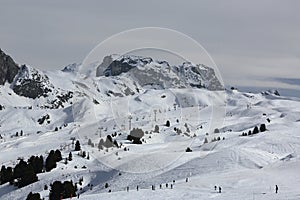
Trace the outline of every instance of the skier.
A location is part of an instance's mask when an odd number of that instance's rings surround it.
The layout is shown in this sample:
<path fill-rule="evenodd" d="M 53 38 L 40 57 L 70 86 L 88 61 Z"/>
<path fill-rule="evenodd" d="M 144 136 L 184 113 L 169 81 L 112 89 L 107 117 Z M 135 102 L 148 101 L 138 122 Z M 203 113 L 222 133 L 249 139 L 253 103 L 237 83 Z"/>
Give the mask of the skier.
<path fill-rule="evenodd" d="M 127 191 L 128 193 L 129 191 L 129 187 L 128 185 L 126 189 Z"/>
<path fill-rule="evenodd" d="M 278 192 L 278 184 L 277 186 L 276 184 L 275 189 L 276 195 Z"/>
<path fill-rule="evenodd" d="M 160 189 L 162 189 L 162 185 L 160 183 Z"/>
<path fill-rule="evenodd" d="M 217 186 L 214 186 L 216 192 L 217 189 Z"/>
<path fill-rule="evenodd" d="M 139 187 L 137 185 L 137 191 L 139 191 Z"/>
<path fill-rule="evenodd" d="M 173 189 L 173 184 L 171 184 L 171 189 Z"/>
<path fill-rule="evenodd" d="M 221 193 L 221 189 L 222 190 L 220 186 L 219 187 L 219 193 Z"/>
<path fill-rule="evenodd" d="M 186 178 L 186 182 L 188 182 L 188 178 Z"/>
<path fill-rule="evenodd" d="M 166 183 L 166 188 L 168 188 L 168 183 Z"/>

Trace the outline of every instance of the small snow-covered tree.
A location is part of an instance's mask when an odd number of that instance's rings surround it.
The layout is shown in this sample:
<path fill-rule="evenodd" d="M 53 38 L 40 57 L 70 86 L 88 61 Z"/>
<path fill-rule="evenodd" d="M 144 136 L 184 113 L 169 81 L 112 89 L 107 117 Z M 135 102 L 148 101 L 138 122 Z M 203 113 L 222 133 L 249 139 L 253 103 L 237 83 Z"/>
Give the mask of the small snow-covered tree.
<path fill-rule="evenodd" d="M 88 145 L 92 146 L 92 142 L 90 138 L 88 140 Z"/>
<path fill-rule="evenodd" d="M 159 126 L 157 125 L 155 125 L 154 131 L 155 133 L 159 133 Z"/>
<path fill-rule="evenodd" d="M 217 127 L 214 131 L 214 133 L 220 133 L 220 131 Z"/>
<path fill-rule="evenodd" d="M 192 152 L 192 151 L 190 147 L 187 147 L 186 152 Z"/>

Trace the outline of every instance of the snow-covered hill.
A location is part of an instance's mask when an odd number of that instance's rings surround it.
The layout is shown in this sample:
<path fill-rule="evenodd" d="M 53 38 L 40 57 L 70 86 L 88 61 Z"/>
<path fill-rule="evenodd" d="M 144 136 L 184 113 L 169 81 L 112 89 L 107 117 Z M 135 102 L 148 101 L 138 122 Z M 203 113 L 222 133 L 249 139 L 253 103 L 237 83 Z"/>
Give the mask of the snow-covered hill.
<path fill-rule="evenodd" d="M 0 185 L 0 199 L 25 199 L 29 192 L 39 193 L 43 198 L 48 199 L 51 185 L 54 181 L 71 180 L 77 184 L 79 199 L 236 199 L 299 199 L 300 170 L 300 99 L 279 96 L 278 92 L 264 92 L 259 94 L 247 93 L 236 90 L 222 90 L 212 70 L 204 66 L 185 63 L 179 66 L 171 66 L 166 62 L 154 61 L 149 58 L 120 56 L 114 64 L 106 60 L 105 68 L 98 71 L 98 76 L 88 78 L 78 73 L 80 66 L 73 64 L 58 72 L 43 72 L 27 66 L 21 67 L 13 82 L 5 82 L 0 88 L 0 165 L 14 167 L 22 159 L 27 160 L 32 155 L 41 155 L 47 157 L 51 149 L 61 149 L 63 159 L 68 157 L 70 151 L 73 156 L 72 161 L 60 161 L 55 169 L 48 172 L 38 174 L 39 181 L 24 187 L 18 188 L 7 183 Z M 142 129 L 143 135 L 139 139 L 142 144 L 134 144 L 127 138 L 132 129 Z M 105 143 L 108 135 L 120 146 L 102 147 L 101 138 Z M 33 85 L 44 90 L 34 98 L 28 95 Z M 75 140 L 80 140 L 82 151 L 74 151 Z M 276 183 L 279 187 L 279 193 L 275 195 L 274 190 Z M 214 186 L 222 187 L 222 193 L 215 191 Z M 81 157 L 84 150 L 90 159 Z M 17 85 L 21 92 L 15 91 Z M 189 147 L 192 152 L 185 152 Z M 82 185 L 78 183 L 83 178 Z M 124 70 L 121 66 L 127 65 Z M 259 130 L 256 134 L 255 127 Z"/>

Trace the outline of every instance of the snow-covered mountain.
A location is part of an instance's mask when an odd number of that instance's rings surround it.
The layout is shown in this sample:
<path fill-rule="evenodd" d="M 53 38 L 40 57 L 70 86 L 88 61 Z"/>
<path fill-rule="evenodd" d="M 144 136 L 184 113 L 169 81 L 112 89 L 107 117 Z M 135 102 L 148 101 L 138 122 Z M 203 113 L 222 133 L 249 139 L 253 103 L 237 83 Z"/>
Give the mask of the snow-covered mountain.
<path fill-rule="evenodd" d="M 111 55 L 106 57 L 105 57 L 101 65 L 97 69 L 97 76 L 125 76 L 130 78 L 138 83 L 143 87 L 163 89 L 172 88 L 187 88 L 191 87 L 206 88 L 210 90 L 222 90 L 223 86 L 222 85 L 216 76 L 213 69 L 208 67 L 204 65 L 199 64 L 195 65 L 189 62 L 184 62 L 183 64 L 176 66 L 172 66 L 166 61 L 160 61 L 154 60 L 150 57 L 146 57 L 127 55 Z"/>
<path fill-rule="evenodd" d="M 0 80 L 4 80 L 0 87 L 0 164 L 7 168 L 16 166 L 22 159 L 26 161 L 33 155 L 46 157 L 50 155 L 50 150 L 60 149 L 63 160 L 57 162 L 57 167 L 49 171 L 37 174 L 38 181 L 21 188 L 12 185 L 6 182 L 0 186 L 0 200 L 25 199 L 30 192 L 39 193 L 43 198 L 48 199 L 52 184 L 56 181 L 72 181 L 78 188 L 79 199 L 231 199 L 299 199 L 300 193 L 296 186 L 300 184 L 300 139 L 298 131 L 300 127 L 300 101 L 296 98 L 280 96 L 278 91 L 268 91 L 257 94 L 241 92 L 234 88 L 225 90 L 212 69 L 206 66 L 187 63 L 172 67 L 165 61 L 156 61 L 151 58 L 132 56 L 107 56 L 98 68 L 95 78 L 80 75 L 80 65 L 72 64 L 59 71 L 42 71 L 25 65 L 19 66 L 9 57 L 2 52 L 0 59 Z M 75 151 L 75 140 L 81 143 L 81 151 Z M 279 193 L 275 195 L 274 190 L 276 183 L 279 187 Z M 221 186 L 222 194 L 213 188 Z M 70 152 L 73 157 L 69 160 Z M 3 175 L 1 171 L 0 180 Z"/>

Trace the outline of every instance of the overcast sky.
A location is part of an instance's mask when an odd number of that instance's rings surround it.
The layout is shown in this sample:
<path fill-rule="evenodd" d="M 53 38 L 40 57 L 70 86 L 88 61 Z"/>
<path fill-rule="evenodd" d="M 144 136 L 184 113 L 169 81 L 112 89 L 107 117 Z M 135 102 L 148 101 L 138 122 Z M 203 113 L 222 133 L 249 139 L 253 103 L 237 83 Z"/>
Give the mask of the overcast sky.
<path fill-rule="evenodd" d="M 300 1 L 279 1 L 274 0 L 270 1 L 255 0 L 247 1 L 223 1 L 211 0 L 203 1 L 151 0 L 121 1 L 55 0 L 48 1 L 36 0 L 0 0 L 0 48 L 12 56 L 17 63 L 21 64 L 25 63 L 40 69 L 59 69 L 68 64 L 76 62 L 80 63 L 91 50 L 99 43 L 114 34 L 129 29 L 148 26 L 163 27 L 173 29 L 188 35 L 200 43 L 209 53 L 219 68 L 226 85 L 234 86 L 242 88 L 278 88 L 284 92 L 300 95 Z"/>

